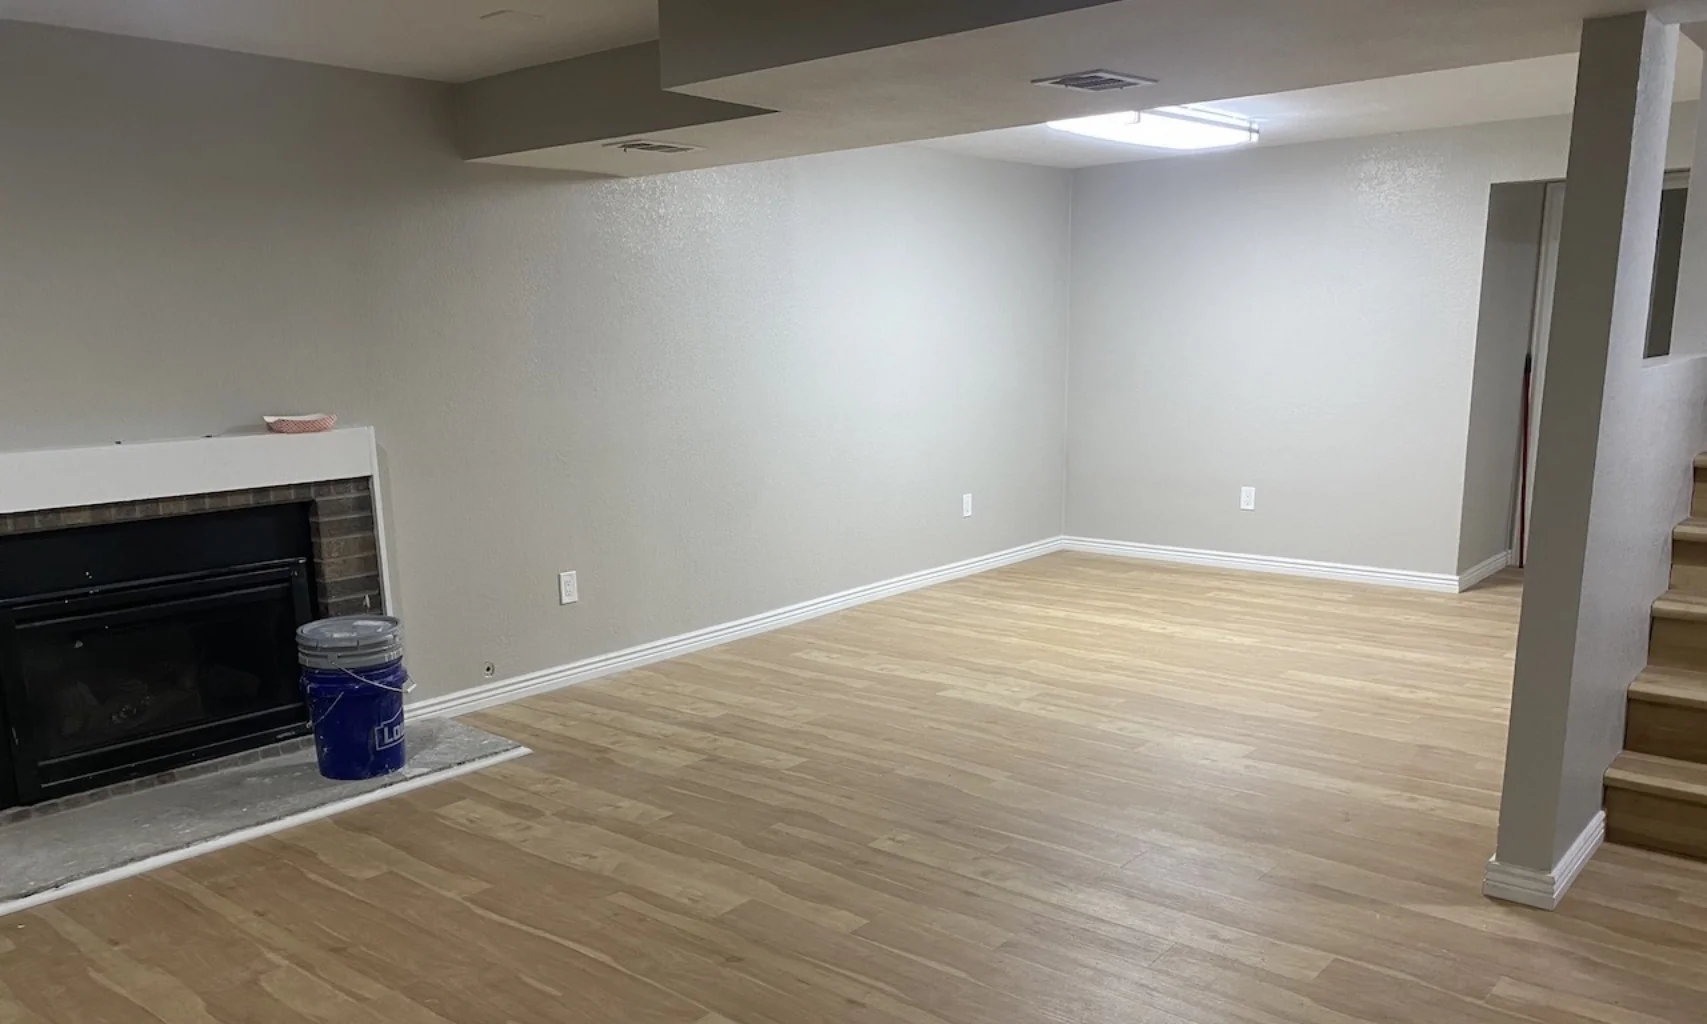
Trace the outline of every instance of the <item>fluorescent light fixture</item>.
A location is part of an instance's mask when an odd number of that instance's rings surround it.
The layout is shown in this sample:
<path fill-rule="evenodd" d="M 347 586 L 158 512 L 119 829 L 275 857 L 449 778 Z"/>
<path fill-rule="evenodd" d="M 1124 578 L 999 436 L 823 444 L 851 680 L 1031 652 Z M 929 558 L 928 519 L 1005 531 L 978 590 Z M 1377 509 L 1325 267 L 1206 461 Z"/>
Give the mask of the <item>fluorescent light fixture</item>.
<path fill-rule="evenodd" d="M 1185 151 L 1216 149 L 1255 143 L 1260 136 L 1256 123 L 1242 117 L 1194 107 L 1181 106 L 1160 108 L 1141 112 L 1126 111 L 1047 123 L 1050 128 L 1097 139 L 1141 147 Z"/>

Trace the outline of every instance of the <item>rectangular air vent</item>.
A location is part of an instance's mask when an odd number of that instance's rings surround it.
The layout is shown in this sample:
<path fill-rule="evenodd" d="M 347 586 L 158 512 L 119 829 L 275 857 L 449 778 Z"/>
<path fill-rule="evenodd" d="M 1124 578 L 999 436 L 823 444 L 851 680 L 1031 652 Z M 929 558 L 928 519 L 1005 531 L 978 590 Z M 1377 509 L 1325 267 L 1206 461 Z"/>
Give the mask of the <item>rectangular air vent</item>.
<path fill-rule="evenodd" d="M 612 148 L 627 152 L 648 153 L 666 155 L 675 155 L 699 151 L 702 147 L 685 144 L 642 139 L 632 139 L 604 144 L 603 148 Z"/>
<path fill-rule="evenodd" d="M 1100 69 L 1095 69 L 1035 80 L 1032 83 L 1041 86 L 1093 93 L 1110 92 L 1157 84 L 1155 79 Z"/>

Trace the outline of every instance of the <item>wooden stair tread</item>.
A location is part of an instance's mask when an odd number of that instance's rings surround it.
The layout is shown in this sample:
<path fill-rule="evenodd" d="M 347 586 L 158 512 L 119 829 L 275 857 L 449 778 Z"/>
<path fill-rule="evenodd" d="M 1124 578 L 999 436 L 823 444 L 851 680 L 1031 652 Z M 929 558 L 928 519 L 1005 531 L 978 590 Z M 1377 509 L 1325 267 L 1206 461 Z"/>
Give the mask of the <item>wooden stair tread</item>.
<path fill-rule="evenodd" d="M 1703 452 L 1697 454 L 1694 458 L 1693 463 L 1694 467 L 1700 469 L 1707 469 L 1707 452 Z"/>
<path fill-rule="evenodd" d="M 1691 517 L 1678 524 L 1674 529 L 1673 536 L 1675 540 L 1707 543 L 1707 518 L 1701 518 Z"/>
<path fill-rule="evenodd" d="M 1653 703 L 1707 709 L 1707 673 L 1650 668 L 1642 673 L 1631 686 L 1629 693 L 1631 699 Z"/>
<path fill-rule="evenodd" d="M 1651 612 L 1655 618 L 1707 622 L 1707 595 L 1695 594 L 1674 589 L 1668 591 L 1654 602 Z"/>
<path fill-rule="evenodd" d="M 1605 783 L 1608 787 L 1635 791 L 1686 802 L 1707 806 L 1707 765 L 1644 754 L 1623 752 L 1606 772 Z"/>

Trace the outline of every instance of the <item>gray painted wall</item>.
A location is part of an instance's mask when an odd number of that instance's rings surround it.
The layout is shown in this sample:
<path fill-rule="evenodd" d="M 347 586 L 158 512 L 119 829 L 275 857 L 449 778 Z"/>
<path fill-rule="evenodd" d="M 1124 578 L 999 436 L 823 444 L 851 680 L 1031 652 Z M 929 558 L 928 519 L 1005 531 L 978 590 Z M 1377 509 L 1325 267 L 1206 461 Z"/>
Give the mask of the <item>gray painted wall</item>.
<path fill-rule="evenodd" d="M 330 410 L 376 426 L 384 463 L 395 579 L 423 697 L 478 684 L 486 660 L 503 676 L 536 670 L 1058 534 L 1061 524 L 1070 191 L 1066 174 L 908 150 L 870 151 L 649 179 L 582 183 L 514 169 L 463 165 L 449 149 L 444 90 L 422 83 L 178 46 L 0 24 L 0 447 L 31 448 L 210 433 L 253 422 L 262 412 Z M 555 574 L 579 570 L 582 603 L 558 607 Z M 960 518 L 961 493 L 976 494 L 976 516 Z"/>
<path fill-rule="evenodd" d="M 1491 184 L 1563 177 L 1569 119 L 1555 118 L 1111 166 L 1075 175 L 1073 333 L 1069 398 L 1068 533 L 1088 537 L 1437 573 L 1456 573 L 1463 563 L 1460 531 L 1467 477 L 1491 440 L 1469 436 Z M 1693 107 L 1680 109 L 1674 165 L 1689 164 Z M 1258 487 L 1257 512 L 1238 511 L 1241 485 Z"/>
<path fill-rule="evenodd" d="M 1622 748 L 1627 688 L 1646 663 L 1651 603 L 1666 587 L 1671 529 L 1687 512 L 1691 457 L 1707 443 L 1707 359 L 1695 356 L 1643 360 L 1665 152 L 1676 33 L 1639 14 L 1593 21 L 1586 26 L 1564 214 L 1538 454 L 1531 554 L 1518 646 L 1497 858 L 1503 863 L 1549 872 L 1602 808 L 1604 771 Z M 1698 338 L 1702 324 L 1680 320 L 1678 328 Z"/>
<path fill-rule="evenodd" d="M 1523 420 L 1524 364 L 1531 344 L 1546 188 L 1545 182 L 1495 184 L 1490 193 L 1474 361 L 1457 569 L 1462 572 L 1511 550 Z"/>

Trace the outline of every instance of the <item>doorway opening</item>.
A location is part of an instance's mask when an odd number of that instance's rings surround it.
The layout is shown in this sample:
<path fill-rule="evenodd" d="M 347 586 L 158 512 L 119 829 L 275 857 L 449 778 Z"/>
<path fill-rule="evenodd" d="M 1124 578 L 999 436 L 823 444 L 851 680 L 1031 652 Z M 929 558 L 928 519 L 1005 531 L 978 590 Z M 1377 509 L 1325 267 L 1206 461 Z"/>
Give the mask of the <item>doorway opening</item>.
<path fill-rule="evenodd" d="M 1513 565 L 1527 564 L 1530 520 L 1533 506 L 1536 445 L 1545 390 L 1546 354 L 1551 330 L 1566 182 L 1555 181 L 1546 183 L 1529 350 L 1525 362 L 1523 394 L 1524 409 L 1517 496 L 1514 505 L 1512 543 Z M 1667 173 L 1662 193 L 1653 284 L 1650 301 L 1644 358 L 1665 357 L 1672 351 L 1689 190 L 1689 171 L 1675 171 Z"/>

